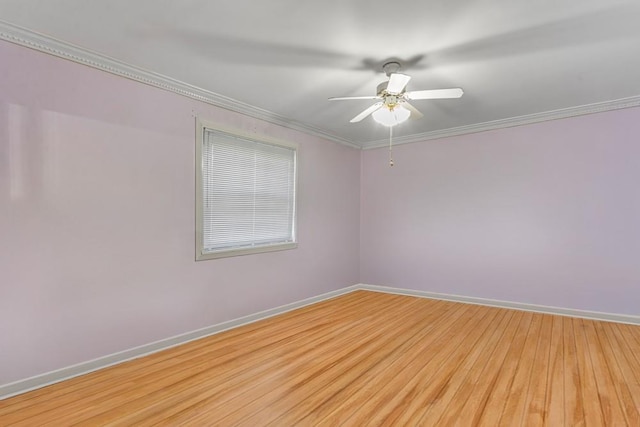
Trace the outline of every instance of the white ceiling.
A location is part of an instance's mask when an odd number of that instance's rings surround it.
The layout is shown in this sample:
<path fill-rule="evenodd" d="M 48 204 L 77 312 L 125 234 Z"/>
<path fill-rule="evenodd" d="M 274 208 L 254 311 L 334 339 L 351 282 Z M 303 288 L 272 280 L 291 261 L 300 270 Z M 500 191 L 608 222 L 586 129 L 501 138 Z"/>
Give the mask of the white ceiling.
<path fill-rule="evenodd" d="M 293 122 L 360 145 L 370 146 L 385 139 L 389 132 L 370 118 L 353 125 L 348 120 L 370 105 L 371 101 L 328 102 L 327 97 L 375 94 L 375 86 L 386 78 L 380 69 L 385 60 L 395 58 L 406 64 L 403 71 L 413 77 L 407 90 L 462 87 L 466 94 L 459 100 L 414 101 L 426 117 L 399 125 L 393 133 L 406 140 L 443 131 L 517 117 L 640 96 L 640 2 L 636 0 L 466 0 L 326 1 L 276 0 L 267 1 L 169 0 L 0 0 L 0 20 L 43 34 L 271 112 Z"/>

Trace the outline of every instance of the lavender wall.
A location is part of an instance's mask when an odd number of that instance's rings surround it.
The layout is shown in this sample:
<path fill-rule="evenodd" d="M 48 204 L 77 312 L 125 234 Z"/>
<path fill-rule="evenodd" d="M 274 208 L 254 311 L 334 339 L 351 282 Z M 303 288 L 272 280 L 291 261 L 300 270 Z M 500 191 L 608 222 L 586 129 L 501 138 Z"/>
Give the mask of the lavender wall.
<path fill-rule="evenodd" d="M 463 295 L 625 314 L 638 314 L 640 271 L 640 144 L 640 109 L 631 109 L 395 147 L 396 167 L 387 167 L 387 150 L 357 151 L 14 45 L 0 41 L 0 221 L 0 385 L 360 282 Z M 199 262 L 194 261 L 194 113 L 229 126 L 299 143 L 299 247 L 295 250 Z"/>
<path fill-rule="evenodd" d="M 359 151 L 213 107 L 167 92 L 1 41 L 0 46 L 0 278 L 0 384 L 21 379 L 354 284 L 359 280 Z M 195 126 L 192 110 L 204 118 L 235 127 L 299 143 L 299 248 L 292 250 L 194 263 L 194 160 Z"/>
<path fill-rule="evenodd" d="M 363 151 L 361 185 L 361 282 L 460 295 L 632 315 L 640 313 L 640 107 L 439 140 L 399 146 L 395 149 L 395 167 L 387 166 L 387 149 Z"/>

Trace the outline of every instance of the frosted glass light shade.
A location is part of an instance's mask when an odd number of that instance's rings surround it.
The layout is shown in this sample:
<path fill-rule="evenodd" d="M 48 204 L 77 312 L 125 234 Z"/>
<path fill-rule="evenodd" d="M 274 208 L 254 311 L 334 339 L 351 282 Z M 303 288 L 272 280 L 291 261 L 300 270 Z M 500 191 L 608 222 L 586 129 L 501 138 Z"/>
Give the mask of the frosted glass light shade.
<path fill-rule="evenodd" d="M 372 116 L 375 121 L 385 126 L 389 127 L 394 126 L 407 120 L 411 114 L 410 111 L 400 105 L 396 105 L 393 109 L 389 109 L 388 107 L 384 106 L 373 113 Z"/>

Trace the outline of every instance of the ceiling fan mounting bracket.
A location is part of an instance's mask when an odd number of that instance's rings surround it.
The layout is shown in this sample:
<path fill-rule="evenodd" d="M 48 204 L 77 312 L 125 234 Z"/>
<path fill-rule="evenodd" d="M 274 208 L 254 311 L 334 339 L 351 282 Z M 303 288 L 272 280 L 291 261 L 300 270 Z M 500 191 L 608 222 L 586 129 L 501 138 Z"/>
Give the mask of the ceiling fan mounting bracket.
<path fill-rule="evenodd" d="M 389 78 L 391 74 L 396 73 L 401 69 L 401 65 L 399 62 L 395 61 L 392 61 L 385 63 L 382 68 L 382 69 Z"/>

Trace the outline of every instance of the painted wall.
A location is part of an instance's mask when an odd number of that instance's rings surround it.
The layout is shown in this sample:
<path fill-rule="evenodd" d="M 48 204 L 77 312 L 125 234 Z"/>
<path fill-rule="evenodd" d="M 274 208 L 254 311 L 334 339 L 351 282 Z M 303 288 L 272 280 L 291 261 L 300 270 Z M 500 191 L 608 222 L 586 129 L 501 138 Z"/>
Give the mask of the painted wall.
<path fill-rule="evenodd" d="M 363 151 L 361 183 L 361 282 L 459 295 L 631 315 L 640 313 L 640 110 L 634 108 L 395 147 L 395 166 L 389 169 L 386 149 Z"/>
<path fill-rule="evenodd" d="M 631 109 L 395 147 L 396 167 L 388 168 L 386 149 L 361 152 L 7 43 L 0 42 L 0 205 L 0 385 L 361 282 L 469 296 L 625 314 L 639 314 L 640 293 L 640 159 L 640 109 Z M 194 114 L 230 126 L 300 143 L 299 163 L 298 249 L 195 263 L 194 258 Z"/>
<path fill-rule="evenodd" d="M 0 42 L 0 245 L 0 385 L 28 377 L 354 284 L 359 279 L 359 151 L 253 119 L 9 43 Z M 200 262 L 194 262 L 194 161 L 195 127 L 193 113 L 229 126 L 299 143 L 298 249 Z"/>

